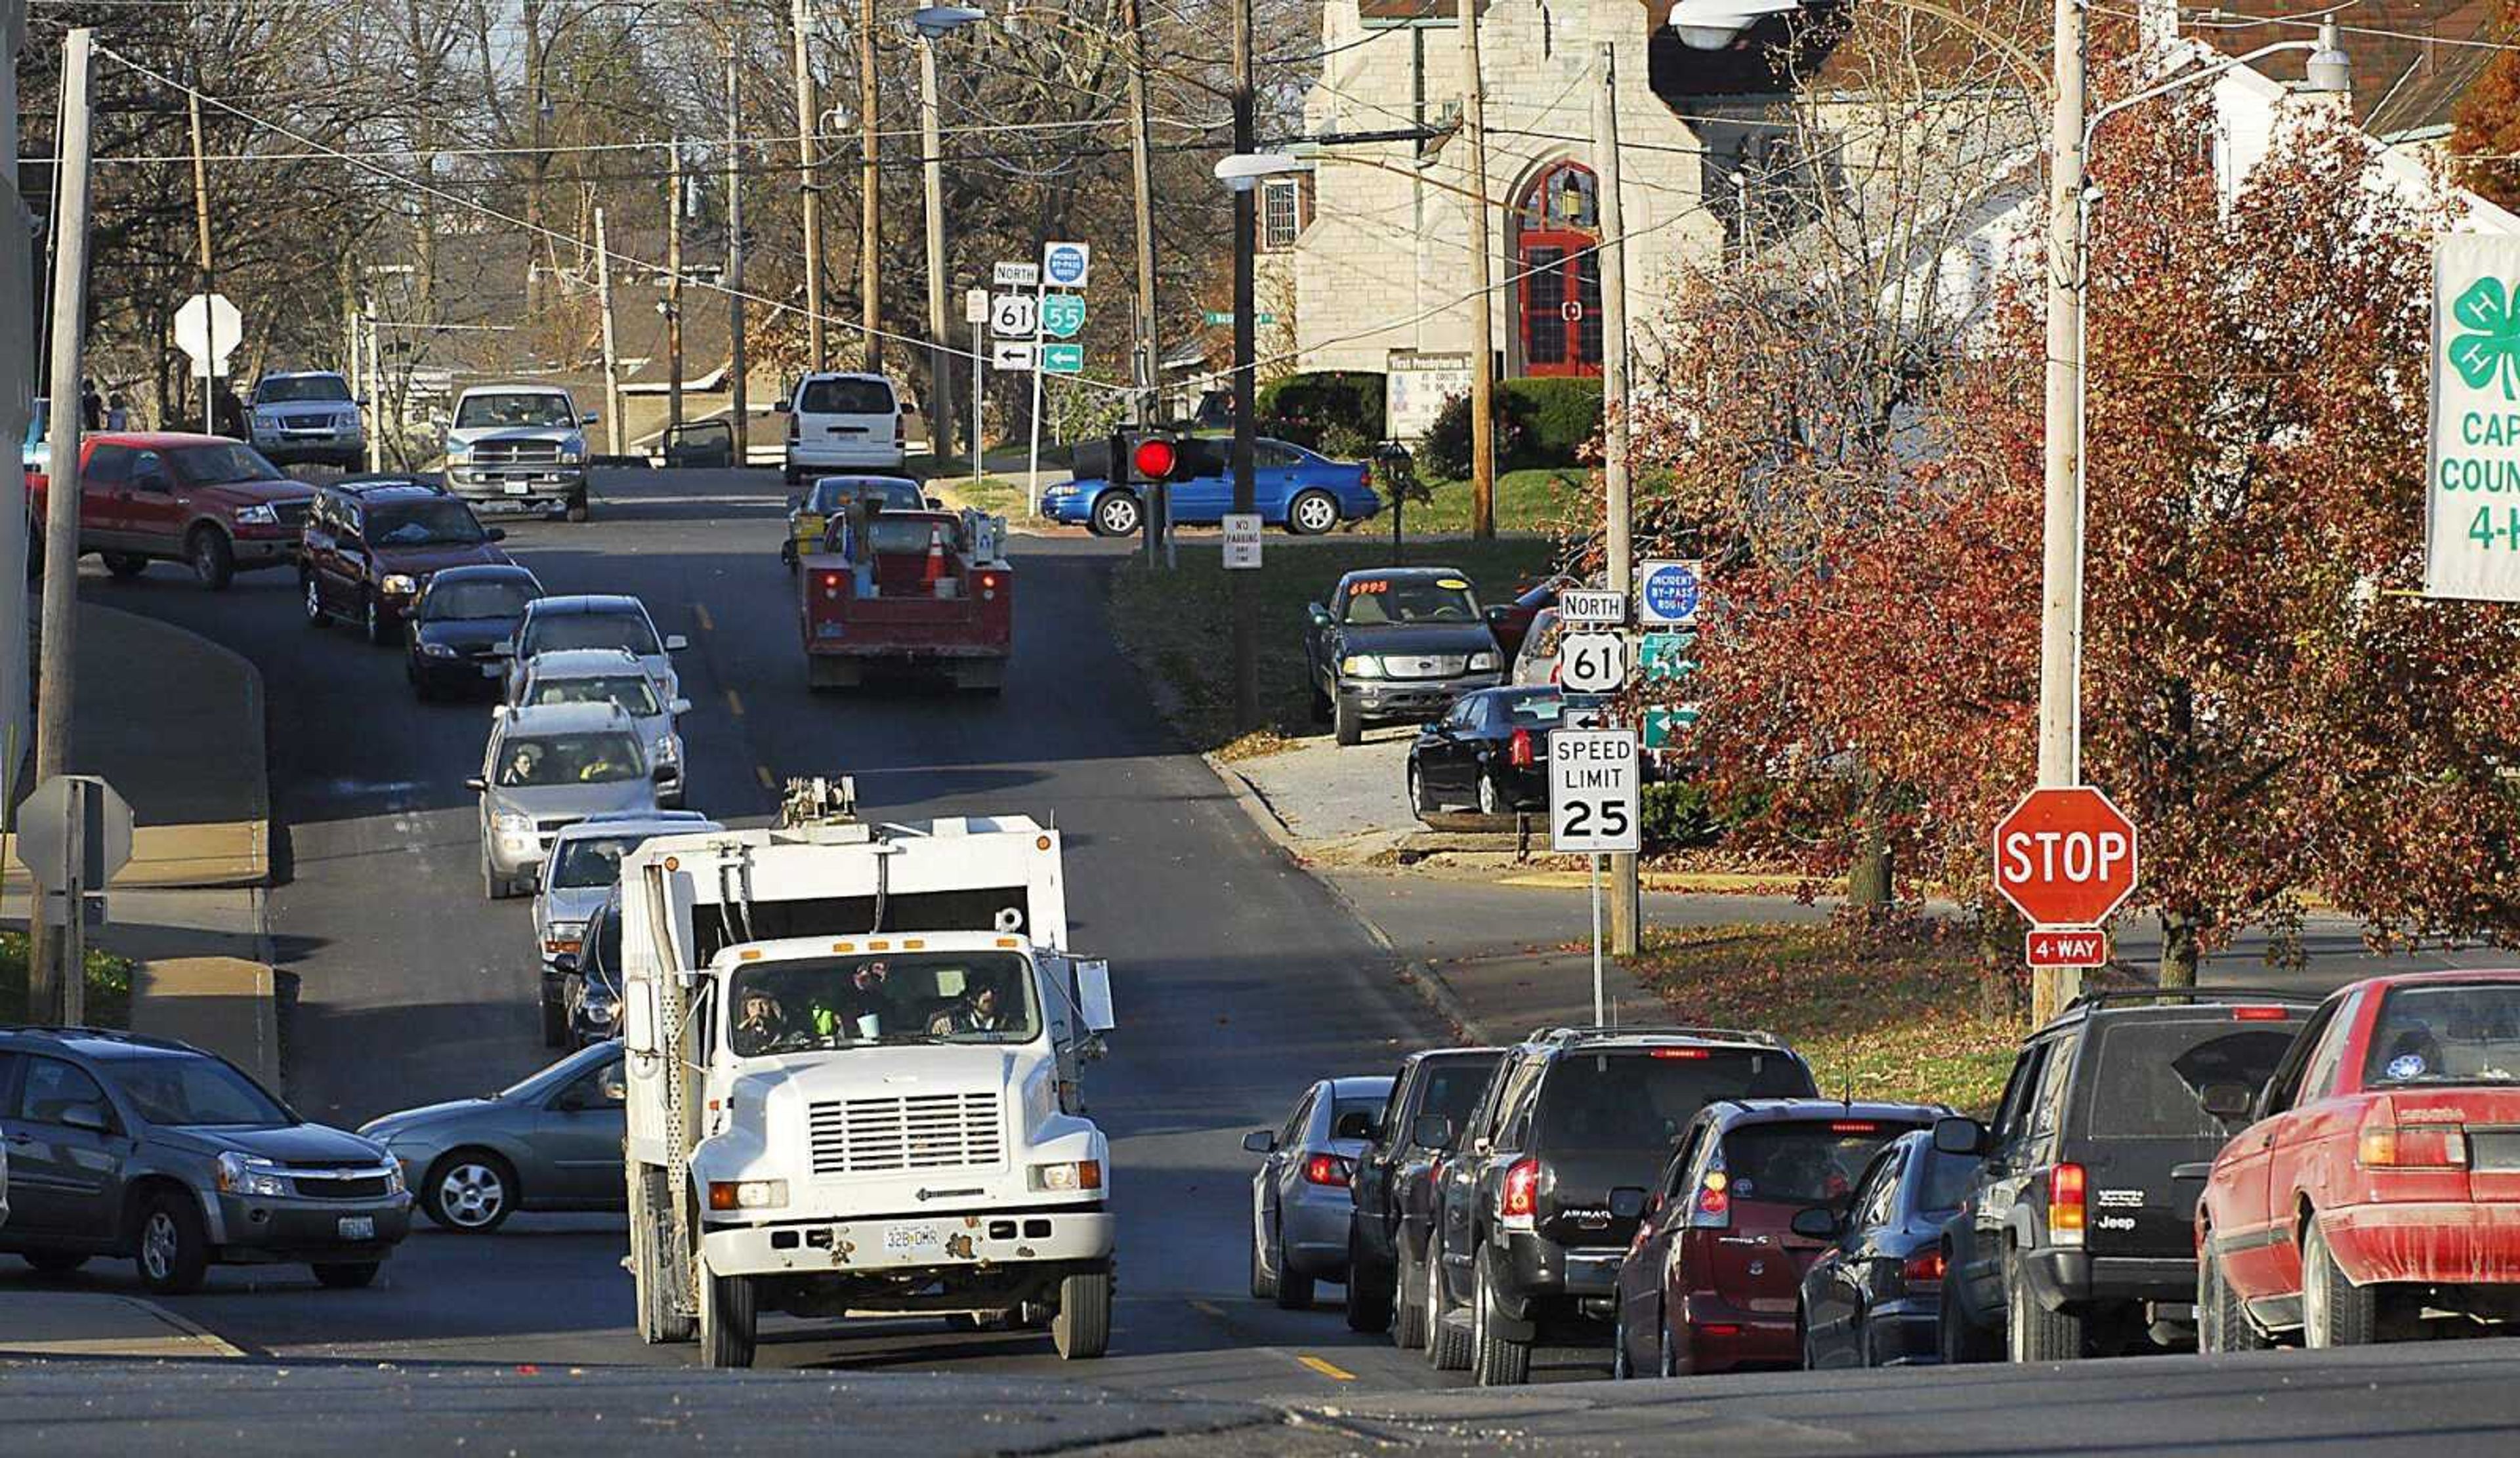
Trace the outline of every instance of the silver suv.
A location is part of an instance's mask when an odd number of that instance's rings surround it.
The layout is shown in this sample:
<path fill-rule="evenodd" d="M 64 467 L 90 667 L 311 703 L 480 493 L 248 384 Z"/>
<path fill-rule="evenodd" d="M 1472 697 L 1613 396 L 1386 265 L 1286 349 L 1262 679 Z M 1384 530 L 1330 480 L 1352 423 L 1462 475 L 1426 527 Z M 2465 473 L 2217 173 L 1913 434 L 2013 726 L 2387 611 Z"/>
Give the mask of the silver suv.
<path fill-rule="evenodd" d="M 266 373 L 255 385 L 249 428 L 252 443 L 269 461 L 284 465 L 305 463 L 332 465 L 351 472 L 359 469 L 365 461 L 365 437 L 359 407 L 345 378 L 334 371 Z"/>
<path fill-rule="evenodd" d="M 594 413 L 581 414 L 567 390 L 549 384 L 506 384 L 469 388 L 458 398 L 445 442 L 445 479 L 450 489 L 484 512 L 518 512 L 585 521 L 588 516 L 587 442 L 583 430 L 599 420 Z"/>
<path fill-rule="evenodd" d="M 685 752 L 676 722 L 692 708 L 689 699 L 674 696 L 649 673 L 642 660 L 624 648 L 578 648 L 545 651 L 520 662 L 509 701 L 519 707 L 574 703 L 612 703 L 632 718 L 654 773 L 657 804 L 679 808 L 686 792 Z"/>
<path fill-rule="evenodd" d="M 532 888 L 559 833 L 592 815 L 622 811 L 655 812 L 654 775 L 631 719 L 611 703 L 495 708 L 481 773 L 467 784 L 479 795 L 480 861 L 485 894 L 492 901 L 518 896 Z"/>
<path fill-rule="evenodd" d="M 545 1046 L 558 1047 L 566 1041 L 569 1024 L 564 986 L 569 973 L 581 964 L 591 925 L 616 882 L 621 859 L 652 836 L 715 831 L 724 828 L 698 812 L 670 811 L 651 814 L 634 811 L 595 815 L 559 833 L 542 869 L 534 906 L 535 929 L 542 969 L 542 1010 Z"/>

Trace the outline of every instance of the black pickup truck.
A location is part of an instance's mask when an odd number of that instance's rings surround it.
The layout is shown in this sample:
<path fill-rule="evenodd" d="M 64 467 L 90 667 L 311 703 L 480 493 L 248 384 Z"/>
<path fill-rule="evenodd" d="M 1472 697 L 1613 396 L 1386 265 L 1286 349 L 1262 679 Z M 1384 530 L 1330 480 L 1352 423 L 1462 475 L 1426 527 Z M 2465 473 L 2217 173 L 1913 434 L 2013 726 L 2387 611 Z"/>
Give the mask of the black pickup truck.
<path fill-rule="evenodd" d="M 1431 1049 L 1412 1054 L 1400 1065 L 1377 1136 L 1364 1155 L 1351 1187 L 1356 1209 L 1350 1236 L 1347 1322 L 1352 1330 L 1371 1333 L 1390 1329 L 1403 1350 L 1422 1347 L 1426 1333 L 1424 1291 L 1417 1282 L 1406 1292 L 1399 1291 L 1399 1272 L 1419 1270 L 1434 1211 L 1433 1167 L 1479 1100 L 1504 1054 L 1500 1047 Z M 1429 1118 L 1444 1123 L 1446 1138 L 1431 1144 L 1418 1140 L 1419 1125 Z"/>

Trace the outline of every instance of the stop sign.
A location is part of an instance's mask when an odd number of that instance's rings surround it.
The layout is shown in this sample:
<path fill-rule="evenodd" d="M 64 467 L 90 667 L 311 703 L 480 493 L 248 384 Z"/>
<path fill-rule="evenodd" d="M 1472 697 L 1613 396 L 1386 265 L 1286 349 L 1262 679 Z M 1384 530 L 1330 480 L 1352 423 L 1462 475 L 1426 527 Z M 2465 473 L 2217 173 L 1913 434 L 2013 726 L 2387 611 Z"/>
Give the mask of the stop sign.
<path fill-rule="evenodd" d="M 2092 926 L 2103 920 L 2130 895 L 2137 882 L 2137 830 L 2133 822 L 2099 791 L 2087 786 L 2037 789 L 2024 797 L 1995 827 L 1995 884 L 2000 893 L 2035 924 L 2049 926 Z"/>

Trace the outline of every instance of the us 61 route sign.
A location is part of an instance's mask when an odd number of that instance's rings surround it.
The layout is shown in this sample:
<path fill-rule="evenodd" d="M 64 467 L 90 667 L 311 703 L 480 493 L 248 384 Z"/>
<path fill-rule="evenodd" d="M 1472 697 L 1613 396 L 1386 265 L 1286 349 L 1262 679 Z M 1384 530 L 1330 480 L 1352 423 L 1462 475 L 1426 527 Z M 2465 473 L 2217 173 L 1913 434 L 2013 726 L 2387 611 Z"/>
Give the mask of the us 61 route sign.
<path fill-rule="evenodd" d="M 1569 633 L 1561 641 L 1558 652 L 1559 685 L 1566 692 L 1582 694 L 1616 694 L 1625 685 L 1628 670 L 1627 642 L 1623 636 L 1614 632 L 1586 631 Z"/>
<path fill-rule="evenodd" d="M 1635 733 L 1622 729 L 1597 730 L 1558 729 L 1548 737 L 1551 762 L 1550 802 L 1552 851 L 1561 854 L 1634 854 L 1640 849 L 1640 793 L 1639 753 Z"/>

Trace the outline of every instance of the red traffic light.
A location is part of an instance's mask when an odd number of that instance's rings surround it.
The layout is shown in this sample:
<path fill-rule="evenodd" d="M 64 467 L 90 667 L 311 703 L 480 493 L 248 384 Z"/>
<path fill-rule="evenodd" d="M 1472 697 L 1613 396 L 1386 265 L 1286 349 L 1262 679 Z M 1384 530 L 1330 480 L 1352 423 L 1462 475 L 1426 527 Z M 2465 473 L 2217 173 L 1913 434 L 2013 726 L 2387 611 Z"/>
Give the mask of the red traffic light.
<path fill-rule="evenodd" d="M 1138 477 L 1146 480 L 1162 481 L 1171 479 L 1178 463 L 1178 450 L 1170 439 L 1149 438 L 1139 441 L 1132 455 L 1133 467 Z"/>

